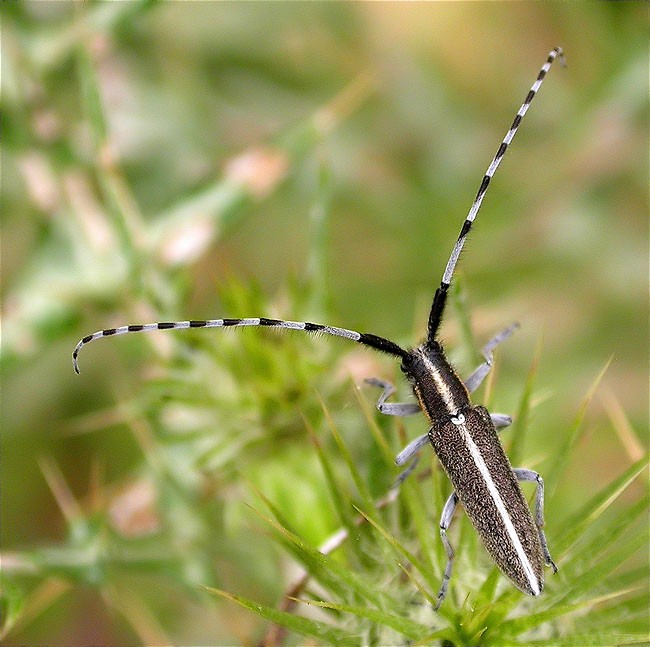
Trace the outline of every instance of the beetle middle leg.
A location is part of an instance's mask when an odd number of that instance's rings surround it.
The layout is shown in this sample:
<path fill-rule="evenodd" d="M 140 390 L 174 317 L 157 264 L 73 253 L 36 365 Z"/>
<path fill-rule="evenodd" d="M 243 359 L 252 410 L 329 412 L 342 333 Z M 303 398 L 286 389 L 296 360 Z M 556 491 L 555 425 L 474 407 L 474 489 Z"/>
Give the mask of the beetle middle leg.
<path fill-rule="evenodd" d="M 385 401 L 396 391 L 396 387 L 389 382 L 376 378 L 369 378 L 365 380 L 366 383 L 383 389 L 377 401 L 376 406 L 379 411 L 385 415 L 400 416 L 405 416 L 412 415 L 422 412 L 419 404 L 414 402 L 408 403 L 389 403 Z M 410 442 L 398 455 L 394 462 L 399 466 L 410 464 L 397 478 L 392 487 L 393 488 L 399 487 L 404 480 L 410 475 L 417 465 L 417 455 L 424 445 L 428 444 L 428 434 L 424 434 Z"/>
<path fill-rule="evenodd" d="M 485 360 L 464 382 L 466 387 L 470 393 L 477 389 L 491 370 L 493 363 L 493 351 L 501 343 L 509 338 L 520 325 L 516 323 L 499 332 L 480 350 Z M 370 385 L 383 389 L 376 402 L 377 409 L 385 415 L 398 416 L 407 416 L 422 412 L 419 404 L 414 402 L 406 403 L 391 403 L 386 400 L 397 391 L 393 384 L 378 378 L 369 378 L 364 381 Z M 393 487 L 399 487 L 404 480 L 411 474 L 417 465 L 419 452 L 429 441 L 428 432 L 411 441 L 395 458 L 395 463 L 399 466 L 407 465 L 406 469 L 397 477 Z M 491 419 L 496 429 L 499 430 L 510 425 L 512 421 L 511 415 L 497 413 L 492 413 Z"/>
<path fill-rule="evenodd" d="M 394 385 L 378 378 L 366 378 L 365 383 L 381 388 L 382 392 L 378 398 L 376 407 L 382 414 L 396 416 L 407 416 L 422 412 L 419 403 L 390 403 L 385 401 L 397 391 Z M 509 337 L 518 328 L 518 324 L 514 324 L 499 333 L 486 344 L 481 351 L 486 361 L 475 370 L 465 383 L 470 392 L 477 388 L 491 369 L 493 358 L 493 351 L 496 346 Z M 410 464 L 397 478 L 393 487 L 399 487 L 404 480 L 410 475 L 417 465 L 417 458 L 419 451 L 430 441 L 428 432 L 411 441 L 395 458 L 395 463 L 399 466 Z M 511 415 L 495 413 L 490 416 L 495 428 L 499 430 L 510 425 L 512 421 Z"/>

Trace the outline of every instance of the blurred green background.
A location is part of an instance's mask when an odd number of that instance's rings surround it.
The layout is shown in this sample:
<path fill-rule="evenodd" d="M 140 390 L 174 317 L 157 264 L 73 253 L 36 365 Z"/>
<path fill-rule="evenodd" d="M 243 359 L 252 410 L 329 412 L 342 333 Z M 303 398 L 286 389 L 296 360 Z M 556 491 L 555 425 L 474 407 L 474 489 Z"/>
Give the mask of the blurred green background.
<path fill-rule="evenodd" d="M 571 461 L 571 480 L 561 485 L 562 508 L 547 511 L 547 525 L 555 525 L 591 493 L 637 459 L 647 444 L 648 388 L 648 105 L 647 6 L 643 3 L 55 3 L 2 3 L 2 547 L 7 598 L 23 606 L 4 644 L 232 644 L 257 636 L 259 620 L 231 606 L 175 586 L 173 578 L 242 592 L 273 605 L 281 593 L 286 564 L 241 522 L 242 480 L 287 481 L 287 489 L 311 488 L 310 448 L 301 414 L 320 393 L 363 458 L 363 419 L 348 376 L 398 377 L 392 362 L 334 340 L 295 340 L 250 331 L 202 333 L 233 373 L 203 376 L 215 399 L 229 395 L 224 421 L 203 421 L 227 432 L 223 447 L 179 452 L 176 464 L 195 488 L 198 457 L 213 478 L 212 509 L 203 517 L 220 579 L 209 580 L 199 564 L 191 575 L 144 568 L 137 583 L 126 586 L 122 573 L 74 569 L 69 562 L 92 562 L 91 555 L 43 556 L 49 548 L 74 545 L 74 518 L 111 523 L 112 533 L 150 537 L 152 554 L 178 544 L 158 543 L 159 521 L 153 501 L 168 501 L 147 477 L 158 437 L 184 426 L 174 405 L 175 343 L 165 335 L 101 341 L 83 352 L 80 378 L 73 373 L 69 355 L 80 336 L 112 325 L 169 319 L 256 316 L 315 319 L 413 344 L 424 329 L 429 302 L 482 175 L 550 48 L 562 45 L 569 67 L 553 66 L 490 190 L 461 264 L 462 280 L 478 343 L 515 319 L 523 327 L 502 351 L 493 409 L 512 412 L 540 338 L 543 342 L 527 458 L 540 464 L 559 444 L 593 379 L 612 360 L 587 414 L 587 432 Z M 261 418 L 256 411 L 295 378 L 301 406 L 285 403 Z M 311 532 L 316 544 L 336 527 L 316 494 Z M 295 364 L 269 368 L 275 344 L 294 344 Z M 249 422 L 263 430 L 274 415 L 274 443 L 246 436 Z M 451 308 L 442 331 L 451 348 L 460 336 Z M 129 494 L 137 503 L 124 528 L 115 518 Z M 25 555 L 40 550 L 40 567 L 25 566 Z M 282 456 L 272 477 L 259 465 Z M 326 211 L 325 227 L 312 217 L 318 206 Z M 260 338 L 272 352 L 258 358 Z M 257 365 L 270 383 L 255 381 Z M 242 448 L 229 446 L 241 431 Z M 453 355 L 467 372 L 470 361 Z M 421 419 L 408 427 L 422 434 Z M 180 528 L 196 520 L 178 517 Z"/>

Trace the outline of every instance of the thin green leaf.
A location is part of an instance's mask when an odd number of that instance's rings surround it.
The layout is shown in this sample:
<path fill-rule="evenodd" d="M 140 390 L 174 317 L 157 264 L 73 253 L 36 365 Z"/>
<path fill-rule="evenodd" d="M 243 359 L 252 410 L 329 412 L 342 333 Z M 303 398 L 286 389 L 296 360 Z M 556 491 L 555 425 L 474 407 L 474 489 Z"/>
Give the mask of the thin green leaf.
<path fill-rule="evenodd" d="M 589 609 L 604 603 L 621 597 L 625 595 L 628 591 L 615 591 L 599 596 L 595 596 L 572 604 L 560 605 L 562 604 L 555 605 L 551 608 L 541 612 L 527 615 L 511 620 L 506 620 L 499 625 L 499 635 L 515 637 L 536 627 L 560 617 L 567 616 L 583 609 Z"/>
<path fill-rule="evenodd" d="M 571 598 L 603 588 L 609 576 L 617 567 L 634 554 L 643 546 L 647 544 L 647 537 L 642 533 L 637 533 L 627 540 L 608 547 L 598 559 L 594 559 L 581 570 L 563 597 Z"/>
<path fill-rule="evenodd" d="M 472 327 L 470 314 L 466 296 L 467 292 L 465 288 L 465 279 L 462 271 L 458 271 L 451 286 L 451 302 L 457 323 L 460 336 L 460 346 L 464 355 L 463 362 L 471 366 L 476 365 L 484 360 L 478 351 L 478 348 Z"/>
<path fill-rule="evenodd" d="M 397 615 L 380 610 L 364 607 L 321 601 L 312 601 L 302 600 L 303 603 L 352 614 L 358 617 L 367 619 L 377 624 L 388 627 L 405 637 L 411 640 L 422 640 L 430 631 L 430 627 L 424 624 L 408 619 L 402 615 Z"/>
<path fill-rule="evenodd" d="M 615 645 L 618 647 L 623 647 L 637 645 L 642 645 L 647 646 L 650 642 L 647 637 L 637 633 L 611 633 L 594 631 L 584 634 L 575 634 L 567 636 L 555 637 L 552 640 L 553 647 L 584 647 L 588 645 L 590 647 L 611 647 Z M 526 644 L 532 647 L 539 645 L 541 647 L 548 647 L 550 643 L 547 639 L 526 641 Z"/>
<path fill-rule="evenodd" d="M 434 586 L 438 586 L 442 576 L 442 543 L 439 537 L 438 527 L 427 513 L 427 507 L 422 503 L 430 497 L 425 493 L 422 482 L 426 473 L 422 472 L 413 475 L 400 486 L 400 500 L 414 528 L 423 571 L 427 573 L 426 579 L 430 584 L 434 581 L 439 582 Z M 441 484 L 446 477 L 441 470 L 434 470 L 431 486 L 436 490 L 434 500 L 440 504 L 433 508 L 438 514 L 443 505 L 442 488 L 439 484 L 437 488 L 435 482 Z M 434 566 L 434 556 L 438 557 Z"/>
<path fill-rule="evenodd" d="M 642 546 L 647 539 L 647 532 L 640 532 L 634 528 L 640 516 L 647 514 L 647 499 L 643 498 L 629 509 L 624 511 L 601 531 L 587 541 L 576 543 L 571 553 L 565 553 L 563 557 L 563 566 L 560 576 L 565 585 L 555 588 L 563 592 L 563 596 L 572 596 L 589 591 L 592 586 L 597 584 L 610 574 L 617 565 L 633 555 L 638 548 L 632 542 L 638 541 Z M 622 587 L 613 587 L 613 591 Z M 571 581 L 571 585 L 565 584 Z"/>
<path fill-rule="evenodd" d="M 386 464 L 387 469 L 394 470 L 395 466 L 394 462 L 395 454 L 394 449 L 388 443 L 380 426 L 377 421 L 376 410 L 369 407 L 367 400 L 362 396 L 362 391 L 355 386 L 354 391 L 357 400 L 362 411 L 368 427 L 374 439 L 382 454 L 383 459 Z"/>
<path fill-rule="evenodd" d="M 285 544 L 300 561 L 305 564 L 314 577 L 322 580 L 326 585 L 336 587 L 340 594 L 344 591 L 353 592 L 378 607 L 390 605 L 390 601 L 384 592 L 377 590 L 376 586 L 361 575 L 356 574 L 346 565 L 340 563 L 310 546 L 298 536 L 277 522 L 256 512 L 257 515 L 278 532 L 283 539 Z M 281 518 L 281 516 L 273 504 L 260 494 L 268 507 Z"/>
<path fill-rule="evenodd" d="M 236 603 L 260 616 L 301 635 L 308 636 L 328 644 L 350 645 L 354 646 L 358 645 L 358 636 L 351 634 L 331 625 L 282 611 L 250 600 L 244 597 L 206 586 L 205 590 L 211 593 Z"/>
<path fill-rule="evenodd" d="M 375 528 L 388 544 L 400 555 L 408 560 L 416 569 L 419 572 L 425 576 L 430 574 L 421 561 L 410 551 L 377 522 L 371 518 L 358 508 L 355 509 L 364 517 L 373 528 Z"/>
<path fill-rule="evenodd" d="M 374 510 L 374 501 L 358 469 L 357 464 L 353 457 L 350 453 L 347 446 L 340 435 L 336 426 L 330 415 L 328 410 L 324 403 L 322 403 L 323 408 L 330 431 L 339 449 L 341 455 L 349 470 L 364 505 L 367 510 Z"/>
<path fill-rule="evenodd" d="M 406 564 L 398 563 L 398 566 L 409 580 L 415 586 L 422 596 L 429 604 L 433 609 L 437 602 L 436 596 L 426 589 L 422 583 L 416 578 L 412 570 L 412 569 L 407 568 Z"/>
<path fill-rule="evenodd" d="M 495 599 L 496 590 L 501 574 L 497 568 L 492 568 L 485 579 L 483 584 L 477 593 L 476 598 L 476 606 L 480 607 L 488 604 Z"/>
<path fill-rule="evenodd" d="M 574 456 L 576 443 L 580 437 L 582 430 L 582 425 L 586 412 L 599 384 L 610 365 L 612 358 L 610 358 L 595 378 L 581 403 L 577 414 L 570 429 L 563 435 L 564 441 L 557 454 L 557 458 L 545 476 L 545 480 L 548 484 L 547 489 L 547 498 L 552 498 L 561 478 L 566 470 L 570 460 Z"/>
<path fill-rule="evenodd" d="M 328 486 L 328 490 L 333 501 L 335 509 L 342 524 L 350 533 L 354 532 L 355 524 L 351 506 L 349 493 L 343 492 L 343 487 L 336 479 L 331 453 L 323 451 L 322 445 L 309 424 L 305 420 L 308 431 L 326 479 Z"/>
<path fill-rule="evenodd" d="M 508 450 L 508 454 L 512 465 L 516 466 L 520 464 L 523 453 L 523 448 L 529 425 L 529 419 L 535 383 L 539 366 L 543 345 L 541 337 L 536 347 L 534 356 L 525 381 L 517 410 L 515 414 L 512 427 L 511 440 Z"/>
<path fill-rule="evenodd" d="M 2 614 L 0 618 L 0 639 L 4 638 L 12 629 L 19 620 L 24 609 L 26 601 L 26 597 L 25 592 L 18 587 L 14 582 L 3 576 L 0 582 L 2 586 L 0 593 L 0 603 L 2 610 Z M 6 562 L 6 554 L 4 559 Z"/>
<path fill-rule="evenodd" d="M 646 468 L 648 464 L 648 457 L 645 457 L 632 465 L 620 476 L 598 493 L 576 514 L 564 524 L 565 531 L 556 541 L 557 549 L 562 553 L 569 552 L 574 543 L 579 539 L 588 527 L 592 524 L 615 502 Z"/>
<path fill-rule="evenodd" d="M 643 586 L 641 591 L 606 607 L 599 607 L 598 612 L 598 627 L 599 631 L 623 632 L 628 631 L 633 632 L 638 631 L 640 627 L 645 627 L 646 631 L 650 630 L 648 614 L 648 586 Z M 588 618 L 577 619 L 576 626 L 576 631 L 581 631 L 583 625 L 588 629 L 590 624 Z M 636 582 L 642 581 L 644 578 L 637 578 Z"/>

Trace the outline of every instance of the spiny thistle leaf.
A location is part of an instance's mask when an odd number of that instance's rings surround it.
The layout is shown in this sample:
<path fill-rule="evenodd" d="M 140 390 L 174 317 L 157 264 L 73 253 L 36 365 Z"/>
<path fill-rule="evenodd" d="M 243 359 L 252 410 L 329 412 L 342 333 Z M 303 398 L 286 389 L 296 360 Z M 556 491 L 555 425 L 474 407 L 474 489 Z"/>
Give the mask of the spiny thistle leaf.
<path fill-rule="evenodd" d="M 236 603 L 245 608 L 269 620 L 301 635 L 307 636 L 331 645 L 343 645 L 358 646 L 358 637 L 353 633 L 349 633 L 330 624 L 320 622 L 290 613 L 285 612 L 253 601 L 241 596 L 210 587 L 203 587 L 209 592 Z"/>
<path fill-rule="evenodd" d="M 403 616 L 377 609 L 366 607 L 342 604 L 320 601 L 313 601 L 301 600 L 306 604 L 314 605 L 323 608 L 335 610 L 369 620 L 377 624 L 391 629 L 397 632 L 401 636 L 414 641 L 423 640 L 431 632 L 426 625 L 411 620 Z"/>
<path fill-rule="evenodd" d="M 562 553 L 570 553 L 576 543 L 588 527 L 592 524 L 615 502 L 646 468 L 648 464 L 649 457 L 645 457 L 632 465 L 620 476 L 600 491 L 588 502 L 584 505 L 580 511 L 563 525 L 568 530 L 558 538 L 558 550 Z"/>

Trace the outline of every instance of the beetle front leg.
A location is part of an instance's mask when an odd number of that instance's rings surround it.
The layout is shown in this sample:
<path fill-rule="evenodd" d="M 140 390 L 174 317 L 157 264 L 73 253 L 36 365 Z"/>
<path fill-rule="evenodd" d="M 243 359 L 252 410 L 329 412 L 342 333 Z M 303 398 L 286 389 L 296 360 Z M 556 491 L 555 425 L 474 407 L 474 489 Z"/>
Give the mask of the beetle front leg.
<path fill-rule="evenodd" d="M 396 416 L 404 416 L 413 415 L 422 411 L 418 403 L 387 403 L 386 401 L 397 389 L 389 382 L 376 378 L 369 378 L 364 381 L 369 384 L 383 389 L 376 403 L 376 407 L 382 414 Z M 411 474 L 416 467 L 418 461 L 417 456 L 419 452 L 428 442 L 428 434 L 424 434 L 410 442 L 395 458 L 395 463 L 399 466 L 405 465 L 410 462 L 411 463 L 397 478 L 392 488 L 399 487 L 404 480 Z"/>
<path fill-rule="evenodd" d="M 366 383 L 383 389 L 376 403 L 376 407 L 382 414 L 396 416 L 405 416 L 412 415 L 422 412 L 418 403 L 387 403 L 386 401 L 396 390 L 395 386 L 388 382 L 377 378 L 367 378 L 365 381 Z"/>
<path fill-rule="evenodd" d="M 490 340 L 487 343 L 482 349 L 481 353 L 486 361 L 478 366 L 470 376 L 466 379 L 464 383 L 470 394 L 477 389 L 492 369 L 493 361 L 493 351 L 498 345 L 507 339 L 519 328 L 519 324 L 516 323 L 501 331 Z"/>

